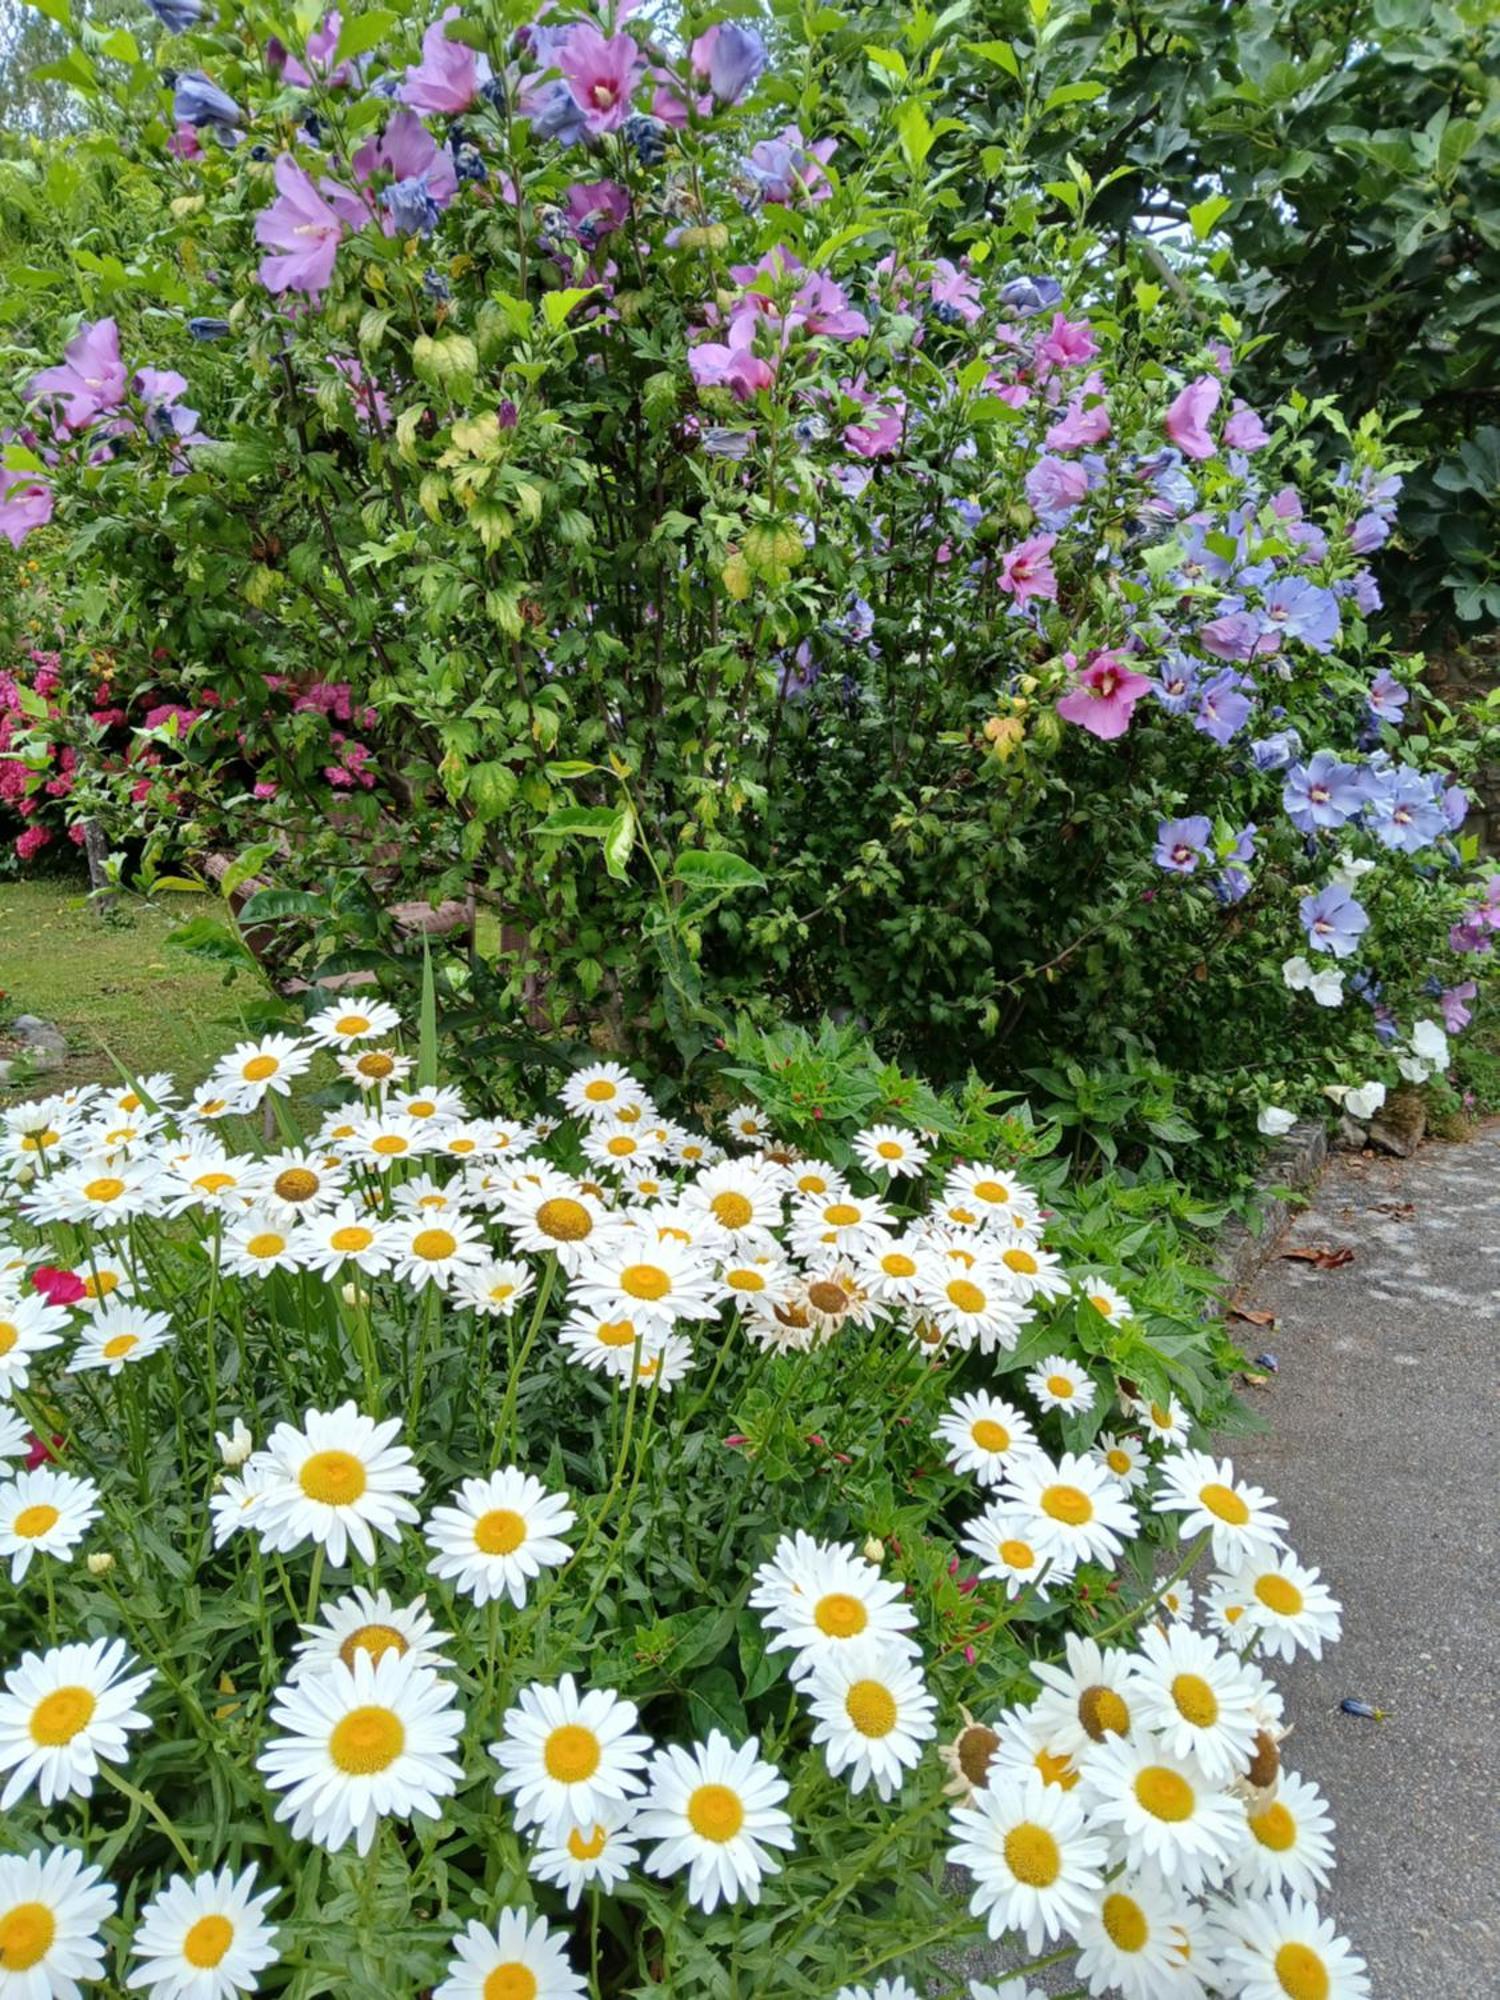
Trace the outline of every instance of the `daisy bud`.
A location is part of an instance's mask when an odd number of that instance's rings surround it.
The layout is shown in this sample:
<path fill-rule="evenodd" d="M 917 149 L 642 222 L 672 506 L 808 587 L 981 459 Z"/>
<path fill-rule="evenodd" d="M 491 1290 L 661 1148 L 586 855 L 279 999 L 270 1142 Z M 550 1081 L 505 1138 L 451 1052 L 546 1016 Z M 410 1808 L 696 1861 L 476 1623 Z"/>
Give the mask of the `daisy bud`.
<path fill-rule="evenodd" d="M 369 1303 L 369 1296 L 353 1281 L 345 1283 L 341 1288 L 341 1296 L 344 1304 L 352 1308 L 364 1306 Z"/>
<path fill-rule="evenodd" d="M 885 1545 L 879 1538 L 872 1536 L 866 1540 L 863 1549 L 864 1558 L 873 1564 L 880 1564 L 884 1560 L 886 1552 Z"/>
<path fill-rule="evenodd" d="M 97 1552 L 87 1556 L 87 1571 L 96 1578 L 101 1578 L 109 1574 L 115 1566 L 115 1557 L 110 1552 Z"/>
<path fill-rule="evenodd" d="M 242 1418 L 236 1418 L 232 1431 L 228 1433 L 215 1432 L 216 1442 L 222 1464 L 230 1470 L 236 1469 L 248 1459 L 253 1449 L 253 1440 Z"/>

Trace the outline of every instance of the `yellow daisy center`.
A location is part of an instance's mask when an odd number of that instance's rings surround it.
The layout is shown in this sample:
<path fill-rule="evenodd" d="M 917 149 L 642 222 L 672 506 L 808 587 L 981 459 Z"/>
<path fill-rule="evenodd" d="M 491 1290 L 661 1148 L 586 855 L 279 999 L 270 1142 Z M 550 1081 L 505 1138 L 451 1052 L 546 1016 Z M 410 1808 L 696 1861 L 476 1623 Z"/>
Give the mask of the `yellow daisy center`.
<path fill-rule="evenodd" d="M 814 1621 L 820 1631 L 830 1637 L 842 1640 L 852 1638 L 865 1630 L 869 1621 L 865 1605 L 854 1595 L 834 1591 L 821 1597 L 814 1608 Z"/>
<path fill-rule="evenodd" d="M 1130 1730 L 1129 1707 L 1117 1691 L 1097 1684 L 1086 1689 L 1079 1698 L 1077 1711 L 1081 1726 L 1094 1742 L 1103 1742 L 1107 1735 L 1126 1736 Z"/>
<path fill-rule="evenodd" d="M 1296 1822 L 1285 1804 L 1277 1799 L 1263 1812 L 1250 1815 L 1248 1821 L 1252 1834 L 1262 1846 L 1273 1852 L 1283 1853 L 1293 1849 L 1297 1838 Z"/>
<path fill-rule="evenodd" d="M 658 1302 L 667 1296 L 673 1287 L 669 1273 L 657 1266 L 641 1263 L 626 1267 L 620 1277 L 620 1287 L 628 1296 L 646 1302 Z"/>
<path fill-rule="evenodd" d="M 609 1079 L 599 1078 L 591 1081 L 584 1086 L 583 1095 L 586 1100 L 595 1103 L 603 1103 L 611 1101 L 617 1095 L 617 1086 Z"/>
<path fill-rule="evenodd" d="M 139 1336 L 127 1333 L 115 1336 L 105 1342 L 101 1350 L 102 1356 L 108 1360 L 124 1359 L 139 1343 Z"/>
<path fill-rule="evenodd" d="M 878 1143 L 875 1149 L 880 1158 L 890 1161 L 894 1161 L 903 1158 L 905 1150 L 899 1143 L 889 1140 L 885 1140 Z"/>
<path fill-rule="evenodd" d="M 1046 1387 L 1051 1395 L 1058 1398 L 1068 1398 L 1074 1394 L 1076 1386 L 1072 1378 L 1062 1374 L 1055 1373 L 1047 1377 Z"/>
<path fill-rule="evenodd" d="M 1200 1676 L 1190 1673 L 1176 1675 L 1171 1685 L 1172 1698 L 1179 1712 L 1188 1723 L 1199 1728 L 1211 1727 L 1218 1721 L 1220 1706 L 1218 1699 L 1209 1683 Z"/>
<path fill-rule="evenodd" d="M 824 1220 L 831 1226 L 839 1228 L 857 1225 L 861 1219 L 860 1210 L 851 1203 L 836 1202 L 828 1206 L 824 1213 Z"/>
<path fill-rule="evenodd" d="M 592 1221 L 588 1211 L 581 1202 L 567 1197 L 553 1197 L 544 1201 L 536 1211 L 535 1224 L 542 1233 L 559 1241 L 570 1242 L 581 1240 L 591 1234 Z"/>
<path fill-rule="evenodd" d="M 1004 1840 L 1005 1860 L 1012 1874 L 1024 1885 L 1038 1889 L 1050 1887 L 1057 1879 L 1062 1870 L 1062 1856 L 1056 1840 L 1048 1830 L 1031 1822 L 1023 1822 L 1008 1830 Z"/>
<path fill-rule="evenodd" d="M 278 1197 L 289 1202 L 304 1201 L 316 1194 L 320 1183 L 316 1174 L 305 1168 L 289 1168 L 279 1174 L 273 1184 L 273 1190 Z"/>
<path fill-rule="evenodd" d="M 280 1066 L 278 1059 L 268 1054 L 262 1054 L 251 1059 L 243 1065 L 242 1074 L 245 1079 L 252 1082 L 267 1080 L 275 1074 Z"/>
<path fill-rule="evenodd" d="M 1303 1593 L 1288 1579 L 1278 1573 L 1272 1572 L 1259 1578 L 1255 1585 L 1255 1593 L 1260 1602 L 1279 1615 L 1294 1616 L 1304 1608 Z"/>
<path fill-rule="evenodd" d="M 370 1019 L 360 1014 L 355 1013 L 341 1016 L 334 1024 L 334 1031 L 338 1034 L 351 1037 L 361 1035 L 370 1031 L 371 1025 Z"/>
<path fill-rule="evenodd" d="M 84 1185 L 83 1193 L 88 1200 L 99 1203 L 108 1203 L 118 1199 L 125 1192 L 126 1184 L 122 1179 L 110 1176 L 103 1176 L 91 1180 Z"/>
<path fill-rule="evenodd" d="M 629 1134 L 616 1134 L 606 1142 L 606 1151 L 614 1158 L 628 1158 L 638 1150 L 638 1142 Z"/>
<path fill-rule="evenodd" d="M 1110 1470 L 1118 1476 L 1124 1476 L 1132 1469 L 1132 1461 L 1129 1453 L 1120 1447 L 1113 1447 L 1106 1452 L 1106 1462 Z"/>
<path fill-rule="evenodd" d="M 1026 1571 L 1035 1566 L 1036 1560 L 1034 1551 L 1030 1545 L 1020 1539 L 1006 1539 L 999 1544 L 998 1553 L 1002 1562 L 1011 1570 Z"/>
<path fill-rule="evenodd" d="M 986 1295 L 980 1287 L 967 1279 L 953 1279 L 946 1286 L 946 1294 L 951 1304 L 961 1312 L 972 1314 L 981 1312 L 986 1304 Z"/>
<path fill-rule="evenodd" d="M 371 1705 L 352 1709 L 335 1725 L 329 1740 L 329 1754 L 336 1767 L 348 1776 L 371 1776 L 387 1770 L 403 1753 L 406 1737 L 405 1728 L 400 1718 L 389 1708 Z"/>
<path fill-rule="evenodd" d="M 1034 1766 L 1046 1785 L 1054 1785 L 1065 1791 L 1072 1791 L 1080 1781 L 1080 1773 L 1076 1770 L 1070 1757 L 1063 1753 L 1054 1753 L 1042 1748 L 1036 1752 L 1033 1758 Z"/>
<path fill-rule="evenodd" d="M 597 1329 L 597 1339 L 601 1345 L 611 1348 L 620 1348 L 634 1346 L 636 1336 L 633 1321 L 623 1320 L 602 1322 Z"/>
<path fill-rule="evenodd" d="M 915 1261 L 904 1252 L 890 1252 L 881 1258 L 881 1269 L 886 1276 L 898 1279 L 910 1278 L 916 1274 L 917 1266 Z"/>
<path fill-rule="evenodd" d="M 286 1238 L 279 1233 L 267 1231 L 255 1233 L 246 1243 L 246 1254 L 255 1259 L 269 1259 L 282 1253 L 286 1247 Z"/>
<path fill-rule="evenodd" d="M 339 1658 L 352 1670 L 359 1654 L 366 1654 L 374 1663 L 389 1653 L 399 1657 L 407 1653 L 409 1646 L 407 1639 L 397 1628 L 385 1624 L 374 1623 L 361 1626 L 348 1635 L 339 1648 Z"/>
<path fill-rule="evenodd" d="M 509 1556 L 519 1549 L 527 1537 L 527 1527 L 524 1517 L 514 1510 L 506 1508 L 489 1510 L 476 1521 L 474 1529 L 474 1543 L 481 1552 L 491 1556 Z"/>
<path fill-rule="evenodd" d="M 972 1192 L 975 1198 L 987 1203 L 1004 1204 L 1010 1199 L 1009 1192 L 1004 1185 L 993 1180 L 986 1179 L 975 1183 Z"/>
<path fill-rule="evenodd" d="M 572 1784 L 588 1781 L 598 1769 L 603 1755 L 599 1741 L 592 1730 L 581 1724 L 569 1723 L 554 1729 L 547 1738 L 544 1746 L 543 1759 L 548 1776 L 557 1783 Z"/>
<path fill-rule="evenodd" d="M 401 1134 L 383 1134 L 372 1140 L 372 1151 L 383 1157 L 394 1157 L 404 1154 L 409 1148 L 409 1141 Z"/>
<path fill-rule="evenodd" d="M 1042 1511 L 1053 1519 L 1065 1525 L 1079 1527 L 1088 1524 L 1094 1517 L 1094 1508 L 1089 1496 L 1079 1488 L 1066 1484 L 1055 1484 L 1044 1489 L 1041 1496 Z"/>
<path fill-rule="evenodd" d="M 234 1941 L 234 1927 L 230 1920 L 221 1914 L 213 1913 L 200 1918 L 190 1928 L 182 1942 L 182 1954 L 188 1964 L 199 1970 L 213 1969 L 221 1963 Z"/>
<path fill-rule="evenodd" d="M 96 1698 L 90 1690 L 81 1686 L 65 1686 L 52 1691 L 39 1701 L 32 1713 L 29 1726 L 32 1739 L 39 1747 L 58 1747 L 70 1743 L 91 1721 L 97 1707 Z"/>
<path fill-rule="evenodd" d="M 354 1254 L 368 1249 L 374 1240 L 374 1231 L 360 1225 L 342 1225 L 333 1231 L 329 1240 L 331 1247 L 343 1254 Z"/>
<path fill-rule="evenodd" d="M 596 1859 L 603 1852 L 608 1836 L 605 1827 L 596 1822 L 590 1835 L 585 1835 L 576 1827 L 570 1831 L 566 1844 L 569 1854 L 576 1860 L 581 1862 Z"/>
<path fill-rule="evenodd" d="M 1103 1317 L 1112 1317 L 1115 1309 L 1112 1301 L 1103 1294 L 1088 1294 L 1088 1301 Z"/>
<path fill-rule="evenodd" d="M 496 1965 L 486 1977 L 482 1991 L 482 2000 L 535 2000 L 540 1990 L 538 1979 L 531 1969 L 515 1960 Z"/>
<path fill-rule="evenodd" d="M 845 1708 L 849 1721 L 857 1732 L 866 1738 L 880 1739 L 889 1735 L 896 1726 L 898 1715 L 897 1703 L 886 1686 L 875 1680 L 862 1680 L 850 1685 L 845 1698 Z"/>
<path fill-rule="evenodd" d="M 412 1253 L 423 1261 L 438 1262 L 452 1256 L 458 1247 L 457 1239 L 447 1230 L 436 1228 L 419 1231 L 412 1240 Z"/>
<path fill-rule="evenodd" d="M 0 1917 L 0 1971 L 27 1973 L 42 1963 L 53 1945 L 57 1932 L 56 1920 L 51 1910 L 41 1902 L 27 1902 L 13 1906 Z"/>
<path fill-rule="evenodd" d="M 1196 1805 L 1196 1797 L 1192 1787 L 1181 1775 L 1165 1767 L 1149 1766 L 1141 1770 L 1134 1781 L 1134 1790 L 1137 1801 L 1152 1817 L 1167 1823 L 1180 1823 L 1192 1818 Z"/>
<path fill-rule="evenodd" d="M 753 1218 L 753 1203 L 743 1194 L 734 1190 L 725 1190 L 715 1194 L 710 1203 L 711 1212 L 724 1227 L 732 1229 L 743 1229 Z"/>
<path fill-rule="evenodd" d="M 1011 1434 L 1003 1424 L 993 1419 L 980 1418 L 971 1425 L 971 1435 L 975 1443 L 983 1450 L 993 1453 L 1003 1453 L 1009 1449 L 1011 1442 Z"/>
<path fill-rule="evenodd" d="M 734 1839 L 744 1825 L 745 1813 L 741 1800 L 730 1787 L 720 1784 L 706 1784 L 695 1788 L 688 1801 L 687 1816 L 691 1827 L 702 1839 L 722 1845 Z"/>
<path fill-rule="evenodd" d="M 19 1342 L 19 1330 L 13 1322 L 0 1322 L 0 1357 L 4 1357 L 13 1351 Z"/>
<path fill-rule="evenodd" d="M 763 1273 L 751 1267 L 733 1269 L 725 1274 L 725 1282 L 734 1290 L 749 1292 L 756 1292 L 764 1290 L 767 1282 Z"/>
<path fill-rule="evenodd" d="M 83 1280 L 85 1296 L 96 1300 L 110 1295 L 118 1289 L 120 1282 L 118 1274 L 112 1271 L 104 1270 Z"/>
<path fill-rule="evenodd" d="M 1250 1509 L 1242 1498 L 1232 1489 L 1220 1483 L 1209 1483 L 1200 1489 L 1199 1498 L 1201 1505 L 1218 1519 L 1235 1526 L 1244 1526 L 1250 1521 Z"/>
<path fill-rule="evenodd" d="M 236 1178 L 233 1174 L 219 1170 L 212 1170 L 196 1178 L 193 1184 L 194 1188 L 210 1195 L 222 1192 L 236 1184 Z"/>
<path fill-rule="evenodd" d="M 39 1539 L 56 1526 L 61 1517 L 58 1508 L 48 1503 L 38 1503 L 22 1509 L 15 1517 L 12 1523 L 13 1532 L 20 1538 L 26 1540 Z"/>
<path fill-rule="evenodd" d="M 358 1072 L 367 1077 L 379 1080 L 389 1076 L 395 1068 L 394 1058 L 382 1051 L 371 1051 L 359 1057 L 356 1064 Z"/>
<path fill-rule="evenodd" d="M 1331 1991 L 1331 1980 L 1323 1961 L 1312 1948 L 1297 1942 L 1287 1942 L 1278 1950 L 1274 1962 L 1276 1976 L 1288 2000 L 1326 2000 Z"/>
<path fill-rule="evenodd" d="M 1101 1911 L 1101 1920 L 1108 1936 L 1117 1949 L 1128 1954 L 1139 1953 L 1148 1942 L 1150 1930 L 1145 1914 L 1134 1899 L 1116 1891 L 1105 1898 Z"/>
<path fill-rule="evenodd" d="M 304 1494 L 311 1500 L 331 1506 L 349 1505 L 359 1500 L 366 1490 L 367 1477 L 364 1465 L 354 1454 L 335 1449 L 315 1452 L 306 1461 L 299 1472 L 299 1483 Z"/>

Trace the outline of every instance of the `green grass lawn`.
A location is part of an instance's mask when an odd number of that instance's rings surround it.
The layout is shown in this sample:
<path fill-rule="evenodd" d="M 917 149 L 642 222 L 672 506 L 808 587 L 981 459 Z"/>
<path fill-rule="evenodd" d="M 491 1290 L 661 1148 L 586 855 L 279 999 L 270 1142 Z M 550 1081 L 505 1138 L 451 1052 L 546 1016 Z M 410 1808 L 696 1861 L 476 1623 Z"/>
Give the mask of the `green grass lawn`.
<path fill-rule="evenodd" d="M 88 904 L 82 879 L 46 877 L 0 884 L 0 982 L 8 1012 L 36 1014 L 56 1025 L 67 1038 L 70 1053 L 66 1066 L 41 1080 L 47 1090 L 82 1081 L 113 1079 L 118 1074 L 112 1056 L 129 1071 L 166 1070 L 196 1083 L 240 1034 L 236 999 L 243 986 L 224 988 L 221 971 L 166 943 L 172 929 L 216 898 L 163 894 L 151 903 L 125 897 L 116 920 L 102 923 Z"/>

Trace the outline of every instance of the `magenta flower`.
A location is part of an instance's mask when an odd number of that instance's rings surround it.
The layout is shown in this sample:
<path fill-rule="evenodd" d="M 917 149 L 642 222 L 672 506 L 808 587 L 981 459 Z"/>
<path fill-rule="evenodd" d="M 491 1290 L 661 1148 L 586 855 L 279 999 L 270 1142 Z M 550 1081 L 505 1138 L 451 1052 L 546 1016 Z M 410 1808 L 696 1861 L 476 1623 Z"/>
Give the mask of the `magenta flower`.
<path fill-rule="evenodd" d="M 1473 980 L 1467 980 L 1457 985 L 1444 989 L 1440 997 L 1440 1004 L 1447 1033 L 1455 1036 L 1463 1031 L 1472 1019 L 1472 1009 L 1466 1004 L 1477 996 L 1477 983 Z"/>
<path fill-rule="evenodd" d="M 331 88 L 346 87 L 350 81 L 351 69 L 347 62 L 334 67 L 332 62 L 342 31 L 342 18 L 336 8 L 325 15 L 320 26 L 308 36 L 306 46 L 310 69 L 282 49 L 278 67 L 281 81 L 308 90 L 318 79 Z"/>
<path fill-rule="evenodd" d="M 1057 714 L 1104 740 L 1115 740 L 1129 728 L 1136 705 L 1152 687 L 1151 680 L 1127 667 L 1117 653 L 1104 650 L 1094 655 L 1078 677 L 1077 686 L 1056 703 Z M 1070 665 L 1075 665 L 1072 655 L 1064 655 Z"/>
<path fill-rule="evenodd" d="M 29 385 L 28 398 L 61 397 L 60 428 L 80 430 L 100 414 L 118 408 L 125 398 L 127 377 L 121 356 L 117 322 L 112 317 L 82 325 L 65 350 L 64 363 L 38 373 Z"/>
<path fill-rule="evenodd" d="M 1036 359 L 1045 372 L 1052 367 L 1066 367 L 1081 365 L 1094 357 L 1098 350 L 1090 326 L 1085 322 L 1070 322 L 1063 313 L 1054 313 L 1050 328 L 1037 344 L 1035 351 Z"/>
<path fill-rule="evenodd" d="M 50 484 L 34 473 L 8 469 L 0 463 L 0 533 L 16 550 L 33 530 L 44 525 L 52 518 L 53 496 Z"/>
<path fill-rule="evenodd" d="M 1227 447 L 1249 453 L 1259 450 L 1270 442 L 1270 436 L 1258 414 L 1241 399 L 1236 398 L 1231 413 L 1223 427 L 1223 442 Z"/>
<path fill-rule="evenodd" d="M 728 387 L 740 401 L 748 401 L 760 390 L 770 388 L 776 378 L 772 365 L 752 352 L 757 320 L 750 314 L 742 314 L 731 322 L 726 343 L 704 342 L 691 348 L 688 356 L 690 372 L 697 387 Z"/>
<path fill-rule="evenodd" d="M 1169 439 L 1189 458 L 1200 460 L 1213 456 L 1216 448 L 1206 428 L 1207 422 L 1217 407 L 1222 393 L 1222 384 L 1215 378 L 1204 374 L 1185 387 L 1169 405 L 1163 424 Z"/>
<path fill-rule="evenodd" d="M 1064 416 L 1053 423 L 1046 432 L 1044 441 L 1049 450 L 1060 451 L 1079 449 L 1105 441 L 1111 433 L 1111 423 L 1107 405 L 1102 396 L 1102 382 L 1095 391 L 1096 377 L 1090 377 L 1082 393 L 1071 398 Z"/>
<path fill-rule="evenodd" d="M 605 38 L 591 23 L 581 22 L 570 31 L 559 52 L 558 65 L 575 102 L 582 111 L 588 132 L 598 135 L 618 130 L 630 113 L 631 97 L 643 74 L 643 59 L 637 43 L 626 33 Z"/>
<path fill-rule="evenodd" d="M 475 51 L 463 43 L 448 39 L 446 32 L 447 23 L 461 18 L 458 6 L 448 7 L 423 36 L 421 63 L 408 68 L 399 95 L 402 101 L 420 111 L 458 114 L 468 110 L 477 99 L 479 87 L 479 60 Z"/>
<path fill-rule="evenodd" d="M 891 392 L 882 400 L 849 384 L 843 384 L 845 391 L 865 406 L 866 414 L 860 422 L 846 427 L 843 434 L 847 448 L 860 458 L 870 459 L 893 455 L 900 447 L 904 433 L 906 412 L 905 399 L 897 392 Z"/>
<path fill-rule="evenodd" d="M 274 171 L 277 199 L 256 218 L 255 239 L 272 252 L 261 261 L 259 279 L 271 292 L 299 291 L 317 299 L 331 282 L 338 246 L 346 232 L 346 221 L 362 222 L 365 213 L 359 199 L 326 180 L 316 186 L 293 156 L 285 153 L 277 158 Z"/>
<path fill-rule="evenodd" d="M 1057 599 L 1057 581 L 1050 559 L 1057 536 L 1049 533 L 1027 539 L 1006 552 L 1003 556 L 999 581 L 1001 589 L 1013 595 L 1018 605 L 1023 605 L 1032 598 Z"/>
<path fill-rule="evenodd" d="M 972 275 L 945 258 L 938 258 L 933 264 L 930 285 L 930 297 L 935 305 L 949 308 L 967 324 L 972 324 L 982 317 L 976 281 Z"/>

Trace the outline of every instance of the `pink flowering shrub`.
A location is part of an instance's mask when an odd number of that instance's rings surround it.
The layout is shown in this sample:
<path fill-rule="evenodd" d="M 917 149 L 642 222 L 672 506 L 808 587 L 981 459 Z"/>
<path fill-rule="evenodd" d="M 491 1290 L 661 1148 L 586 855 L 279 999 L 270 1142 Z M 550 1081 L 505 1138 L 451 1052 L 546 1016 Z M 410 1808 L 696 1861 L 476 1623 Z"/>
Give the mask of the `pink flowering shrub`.
<path fill-rule="evenodd" d="M 513 29 L 454 6 L 430 22 L 328 17 L 304 37 L 275 10 L 202 18 L 172 45 L 173 88 L 146 63 L 112 83 L 123 172 L 156 200 L 128 248 L 141 287 L 62 326 L 19 386 L 0 524 L 26 542 L 44 505 L 72 618 L 64 650 L 105 641 L 116 686 L 163 709 L 97 796 L 114 845 L 245 849 L 274 876 L 301 968 L 385 964 L 388 900 L 480 894 L 502 913 L 502 955 L 476 970 L 477 1024 L 516 1015 L 710 1059 L 735 1018 L 847 1008 L 931 1070 L 1105 1075 L 1138 1164 L 1202 1131 L 1249 1134 L 1267 1100 L 1317 1106 L 1322 1089 L 1389 1080 L 1465 964 L 1448 942 L 1467 905 L 1466 779 L 1485 745 L 1384 642 L 1374 556 L 1389 537 L 1404 468 L 1372 421 L 1355 432 L 1296 388 L 1255 408 L 1242 392 L 1246 336 L 1202 286 L 1186 307 L 1147 265 L 1100 255 L 1083 187 L 1042 198 L 1016 138 L 992 146 L 966 122 L 965 65 L 921 12 L 878 58 L 815 13 L 768 62 L 766 24 L 563 5 Z"/>

